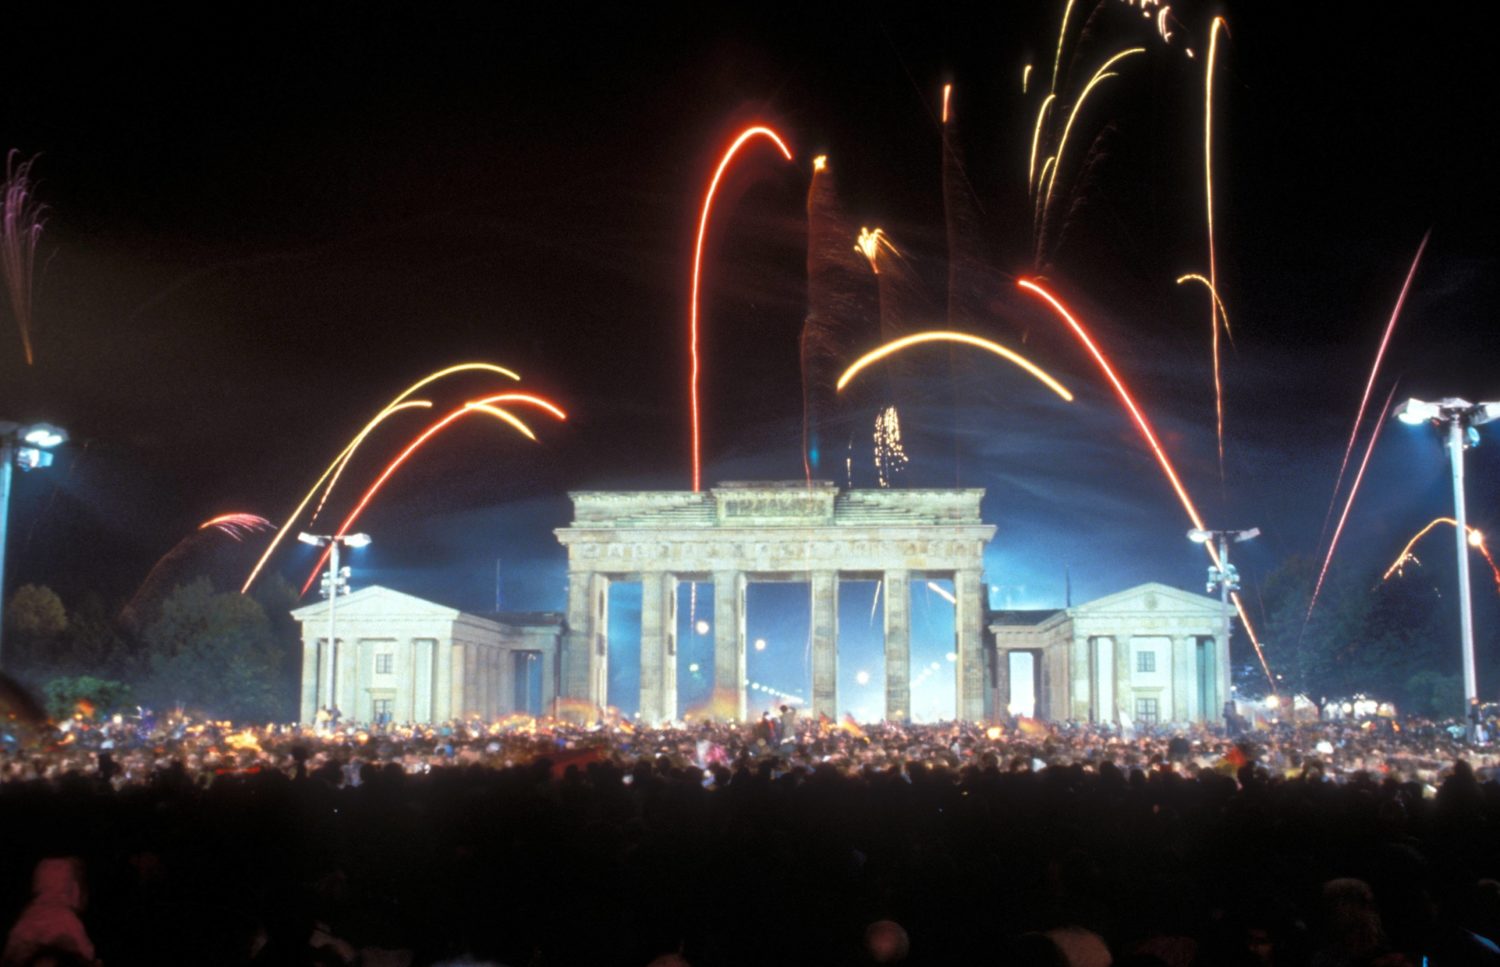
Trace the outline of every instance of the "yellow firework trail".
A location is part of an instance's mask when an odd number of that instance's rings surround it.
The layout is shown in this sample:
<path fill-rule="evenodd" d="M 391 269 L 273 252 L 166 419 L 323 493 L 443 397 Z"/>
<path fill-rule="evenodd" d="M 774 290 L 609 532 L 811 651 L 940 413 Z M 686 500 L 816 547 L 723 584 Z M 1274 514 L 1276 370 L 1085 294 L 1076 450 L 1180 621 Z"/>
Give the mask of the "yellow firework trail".
<path fill-rule="evenodd" d="M 1221 319 L 1225 336 L 1232 338 L 1230 330 L 1227 312 L 1213 282 L 1199 274 L 1193 273 L 1181 276 L 1176 280 L 1179 285 L 1190 280 L 1200 282 L 1207 288 L 1211 296 L 1211 346 L 1213 379 L 1215 395 L 1216 426 L 1221 475 L 1223 474 L 1223 401 L 1219 341 L 1219 325 Z"/>
<path fill-rule="evenodd" d="M 839 378 L 835 387 L 841 391 L 861 371 L 874 363 L 911 346 L 931 342 L 954 342 L 981 348 L 1000 356 L 1017 365 L 1045 384 L 1050 389 L 1065 400 L 1071 402 L 1074 395 L 1052 377 L 1026 358 L 999 344 L 984 338 L 961 332 L 945 331 L 926 331 L 897 339 L 873 350 L 856 360 Z"/>
<path fill-rule="evenodd" d="M 422 401 L 407 401 L 408 397 L 428 384 L 458 373 L 476 371 L 489 372 L 519 381 L 521 377 L 513 371 L 490 363 L 473 362 L 458 364 L 430 373 L 401 392 L 358 433 L 320 476 L 278 531 L 242 586 L 241 593 L 246 593 L 283 538 L 297 523 L 298 519 L 320 487 L 348 461 L 364 438 L 381 422 L 393 413 L 410 405 L 432 404 Z"/>
<path fill-rule="evenodd" d="M 1022 93 L 1024 94 L 1028 92 L 1029 79 L 1032 69 L 1032 65 L 1028 63 L 1024 66 L 1022 76 Z"/>
<path fill-rule="evenodd" d="M 1145 52 L 1145 47 L 1137 47 L 1120 51 L 1111 57 L 1098 68 L 1074 103 L 1064 127 L 1056 154 L 1058 161 L 1053 167 L 1046 192 L 1047 205 L 1050 202 L 1058 171 L 1061 166 L 1070 131 L 1082 106 L 1093 89 L 1104 80 L 1117 75 L 1108 69 L 1126 57 Z"/>
<path fill-rule="evenodd" d="M 1206 216 L 1209 264 L 1209 286 L 1217 294 L 1216 255 L 1214 237 L 1212 167 L 1212 98 L 1218 33 L 1227 27 L 1227 21 L 1221 16 L 1214 19 L 1210 31 L 1209 47 L 1205 75 L 1204 163 L 1205 169 Z M 1216 396 L 1218 457 L 1221 482 L 1224 478 L 1224 453 L 1222 395 Z M 1218 328 L 1214 323 L 1214 348 L 1216 372 L 1218 356 Z"/>
<path fill-rule="evenodd" d="M 1068 0 L 1065 7 L 1060 29 L 1049 91 L 1055 92 L 1061 57 L 1065 41 L 1068 22 L 1073 6 L 1073 0 Z"/>
<path fill-rule="evenodd" d="M 1051 106 L 1056 101 L 1056 94 L 1049 93 L 1040 106 L 1035 123 L 1028 170 L 1028 190 L 1034 190 L 1035 184 L 1035 178 L 1036 158 L 1040 141 L 1040 137 L 1046 116 Z M 1045 169 L 1042 176 L 1045 177 Z"/>

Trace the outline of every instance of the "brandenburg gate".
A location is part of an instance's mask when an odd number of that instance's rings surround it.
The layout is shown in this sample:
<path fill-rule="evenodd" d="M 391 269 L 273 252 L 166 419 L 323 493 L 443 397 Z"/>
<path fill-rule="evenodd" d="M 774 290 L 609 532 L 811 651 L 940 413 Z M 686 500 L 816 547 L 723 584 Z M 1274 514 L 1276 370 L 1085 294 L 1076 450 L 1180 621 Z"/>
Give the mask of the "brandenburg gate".
<path fill-rule="evenodd" d="M 640 718 L 653 724 L 677 718 L 678 584 L 687 581 L 713 584 L 714 686 L 716 694 L 729 695 L 743 720 L 746 712 L 746 586 L 752 582 L 807 582 L 811 590 L 812 713 L 836 716 L 838 593 L 841 580 L 884 581 L 885 718 L 898 721 L 909 719 L 911 670 L 910 589 L 912 580 L 952 579 L 956 602 L 957 716 L 975 722 L 984 719 L 983 623 L 987 612 L 981 553 L 996 529 L 979 518 L 982 489 L 839 490 L 829 482 L 726 483 L 705 492 L 574 492 L 574 522 L 554 532 L 568 551 L 569 581 L 566 628 L 561 647 L 560 697 L 565 708 L 603 708 L 607 698 L 609 582 L 638 581 L 642 584 Z"/>

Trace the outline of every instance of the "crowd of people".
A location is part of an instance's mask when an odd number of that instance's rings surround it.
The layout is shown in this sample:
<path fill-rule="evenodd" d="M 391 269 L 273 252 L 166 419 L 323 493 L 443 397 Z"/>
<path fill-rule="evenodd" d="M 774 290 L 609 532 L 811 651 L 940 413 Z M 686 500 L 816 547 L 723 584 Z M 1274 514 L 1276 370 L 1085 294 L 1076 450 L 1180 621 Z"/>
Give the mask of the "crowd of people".
<path fill-rule="evenodd" d="M 0 913 L 13 925 L 4 963 L 645 965 L 838 964 L 1500 964 L 1500 756 L 1441 724 L 1374 719 L 1271 725 L 1236 736 L 1215 728 L 1120 730 L 1072 723 L 865 725 L 789 714 L 743 725 L 708 722 L 652 730 L 619 720 L 584 726 L 534 718 L 364 727 L 329 718 L 313 726 L 242 727 L 179 716 L 76 717 L 58 730 L 6 731 L 0 777 Z"/>

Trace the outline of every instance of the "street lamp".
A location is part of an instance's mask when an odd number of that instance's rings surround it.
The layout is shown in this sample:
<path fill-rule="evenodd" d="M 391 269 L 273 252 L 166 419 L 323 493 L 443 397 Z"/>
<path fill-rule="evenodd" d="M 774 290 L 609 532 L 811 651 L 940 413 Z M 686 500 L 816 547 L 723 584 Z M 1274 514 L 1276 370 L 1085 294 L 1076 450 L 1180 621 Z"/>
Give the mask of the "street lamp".
<path fill-rule="evenodd" d="M 1239 577 L 1236 569 L 1229 561 L 1229 544 L 1247 541 L 1260 535 L 1259 527 L 1246 530 L 1208 530 L 1195 527 L 1186 534 L 1191 541 L 1202 544 L 1217 542 L 1217 566 L 1210 565 L 1207 576 L 1207 592 L 1212 593 L 1216 588 L 1220 591 L 1222 610 L 1223 644 L 1216 655 L 1216 701 L 1221 703 L 1229 700 L 1230 644 L 1233 611 L 1230 604 L 1230 593 L 1239 589 Z M 1209 709 L 1203 711 L 1205 720 L 1210 720 Z"/>
<path fill-rule="evenodd" d="M 1474 647 L 1467 546 L 1469 533 L 1466 522 L 1463 467 L 1463 452 L 1466 447 L 1477 445 L 1479 437 L 1476 427 L 1500 417 L 1500 402 L 1471 403 L 1461 398 L 1446 398 L 1434 403 L 1411 398 L 1395 407 L 1394 417 L 1410 425 L 1432 424 L 1446 430 L 1452 471 L 1458 556 L 1458 574 L 1463 671 L 1465 695 L 1465 714 L 1478 695 Z"/>
<path fill-rule="evenodd" d="M 24 471 L 50 466 L 53 461 L 52 449 L 68 440 L 67 432 L 48 423 L 22 424 L 11 421 L 0 421 L 0 612 L 2 612 L 5 599 L 4 569 L 9 505 L 14 467 L 18 466 Z M 0 642 L 3 642 L 3 620 L 0 620 Z"/>
<path fill-rule="evenodd" d="M 361 548 L 369 545 L 372 539 L 365 533 L 350 534 L 316 535 L 301 531 L 298 535 L 298 541 L 315 546 L 325 546 L 329 547 L 328 569 L 322 579 L 321 593 L 329 601 L 328 628 L 327 669 L 322 690 L 323 706 L 330 709 L 337 707 L 333 697 L 336 658 L 337 654 L 335 616 L 337 595 L 350 593 L 349 582 L 350 568 L 340 566 L 340 547 Z"/>

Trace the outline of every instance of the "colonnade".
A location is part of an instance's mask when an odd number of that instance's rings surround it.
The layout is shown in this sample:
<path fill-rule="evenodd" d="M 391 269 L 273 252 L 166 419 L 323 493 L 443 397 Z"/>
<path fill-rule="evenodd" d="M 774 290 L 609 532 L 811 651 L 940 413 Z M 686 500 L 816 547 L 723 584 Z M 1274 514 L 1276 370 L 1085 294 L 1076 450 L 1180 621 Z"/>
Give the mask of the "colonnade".
<path fill-rule="evenodd" d="M 746 716 L 746 590 L 755 581 L 805 581 L 809 584 L 812 673 L 810 713 L 837 717 L 838 607 L 840 578 L 883 581 L 885 673 L 885 718 L 894 722 L 911 719 L 911 580 L 951 578 L 955 595 L 956 708 L 959 719 L 979 722 L 984 716 L 983 624 L 985 599 L 981 573 L 977 567 L 945 572 L 893 569 L 845 573 L 827 568 L 768 574 L 722 568 L 706 574 L 682 574 L 660 571 L 615 573 L 583 568 L 570 569 L 566 633 L 563 638 L 561 691 L 564 708 L 583 716 L 608 704 L 609 587 L 612 580 L 639 580 L 642 587 L 641 627 L 640 718 L 653 724 L 680 718 L 677 690 L 678 585 L 689 580 L 713 586 L 713 714 L 742 721 Z"/>

